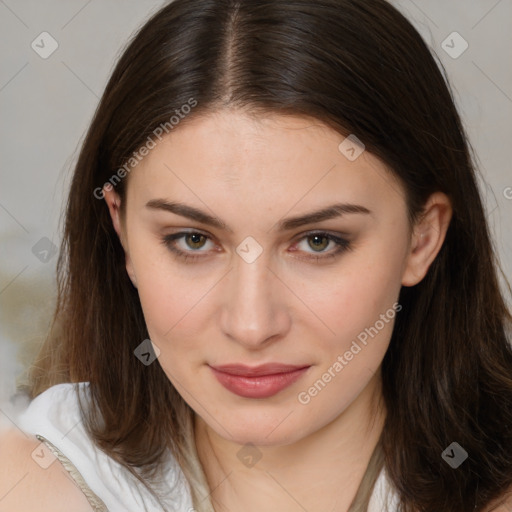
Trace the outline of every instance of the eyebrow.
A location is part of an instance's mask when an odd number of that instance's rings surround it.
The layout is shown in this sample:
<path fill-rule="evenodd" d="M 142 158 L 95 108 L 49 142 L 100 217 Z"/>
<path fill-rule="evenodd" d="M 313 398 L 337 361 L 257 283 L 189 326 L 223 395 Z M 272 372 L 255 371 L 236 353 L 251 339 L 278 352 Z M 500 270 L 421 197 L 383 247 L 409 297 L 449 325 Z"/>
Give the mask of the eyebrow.
<path fill-rule="evenodd" d="M 294 229 L 301 226 L 340 217 L 346 214 L 371 214 L 370 210 L 363 206 L 349 203 L 335 203 L 322 209 L 282 220 L 278 223 L 277 228 L 280 231 L 286 231 Z M 163 199 L 154 199 L 147 202 L 145 206 L 150 209 L 158 210 L 162 210 L 211 226 L 230 232 L 233 232 L 224 221 L 192 206 L 177 202 L 170 202 Z"/>

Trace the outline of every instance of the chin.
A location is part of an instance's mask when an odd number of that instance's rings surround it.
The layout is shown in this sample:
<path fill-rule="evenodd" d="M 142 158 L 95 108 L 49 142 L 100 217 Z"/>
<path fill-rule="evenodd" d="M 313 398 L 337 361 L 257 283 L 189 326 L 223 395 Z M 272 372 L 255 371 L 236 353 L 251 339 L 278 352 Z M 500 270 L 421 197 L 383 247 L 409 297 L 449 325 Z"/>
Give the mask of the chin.
<path fill-rule="evenodd" d="M 213 421 L 208 422 L 209 428 L 213 429 L 218 435 L 227 440 L 237 444 L 244 445 L 249 443 L 259 446 L 269 446 L 286 445 L 291 444 L 299 440 L 303 435 L 305 425 L 298 426 L 296 417 L 292 419 L 293 414 L 290 414 L 290 410 L 284 408 L 278 412 L 271 413 L 263 411 L 258 413 L 253 410 L 243 414 L 241 411 L 236 414 L 229 412 L 222 416 L 216 418 L 218 422 Z M 227 425 L 225 430 L 219 425 Z"/>
<path fill-rule="evenodd" d="M 292 444 L 300 440 L 300 436 L 295 432 L 284 431 L 278 434 L 274 433 L 268 436 L 267 430 L 263 431 L 253 428 L 253 429 L 242 431 L 229 431 L 234 435 L 230 438 L 226 437 L 226 432 L 217 432 L 229 441 L 242 446 L 249 444 L 261 447 L 283 446 Z"/>

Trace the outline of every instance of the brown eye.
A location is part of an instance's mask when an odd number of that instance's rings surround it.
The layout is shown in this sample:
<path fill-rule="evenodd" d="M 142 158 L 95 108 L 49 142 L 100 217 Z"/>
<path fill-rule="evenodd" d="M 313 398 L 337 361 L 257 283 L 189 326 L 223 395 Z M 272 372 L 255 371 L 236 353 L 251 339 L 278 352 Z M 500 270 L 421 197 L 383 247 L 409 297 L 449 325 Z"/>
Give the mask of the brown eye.
<path fill-rule="evenodd" d="M 349 241 L 329 233 L 323 232 L 310 232 L 303 235 L 298 244 L 299 250 L 298 252 L 304 252 L 308 254 L 303 257 L 299 256 L 299 259 L 309 260 L 313 260 L 317 262 L 321 260 L 331 260 L 339 255 L 343 252 L 352 248 Z M 307 240 L 307 245 L 303 250 L 299 246 L 302 240 Z M 324 250 L 329 246 L 330 241 L 335 246 L 334 250 L 328 251 Z"/>
<path fill-rule="evenodd" d="M 312 244 L 308 244 L 314 249 L 317 250 L 317 249 L 321 251 L 326 248 L 331 240 L 328 237 L 321 234 L 315 234 L 307 237 L 308 240 L 313 240 Z"/>
<path fill-rule="evenodd" d="M 331 260 L 347 250 L 351 249 L 350 243 L 346 240 L 332 234 L 323 232 L 316 232 L 303 235 L 300 239 L 298 244 L 303 241 L 307 241 L 307 247 L 299 250 L 294 249 L 294 252 L 305 252 L 307 256 L 298 256 L 299 259 L 318 262 L 321 260 Z M 175 234 L 167 235 L 162 238 L 162 242 L 168 249 L 187 262 L 201 259 L 207 257 L 200 254 L 209 252 L 202 249 L 207 241 L 212 239 L 208 236 L 199 232 L 180 232 Z M 177 241 L 183 238 L 186 246 L 182 249 L 177 246 Z M 335 250 L 326 251 L 332 241 Z"/>
<path fill-rule="evenodd" d="M 189 246 L 194 249 L 198 249 L 202 247 L 204 245 L 200 242 L 202 241 L 204 242 L 207 238 L 206 236 L 199 233 L 187 233 L 184 239 Z M 188 240 L 190 240 L 191 244 L 188 243 Z"/>
<path fill-rule="evenodd" d="M 211 238 L 199 232 L 180 232 L 175 234 L 167 235 L 162 238 L 162 242 L 165 246 L 179 257 L 184 259 L 186 263 L 189 260 L 194 260 L 202 258 L 204 256 L 193 254 L 196 253 L 208 252 L 201 250 L 204 246 L 204 243 Z M 186 246 L 184 250 L 177 246 L 177 240 L 183 239 Z M 187 246 L 191 250 L 186 250 Z"/>

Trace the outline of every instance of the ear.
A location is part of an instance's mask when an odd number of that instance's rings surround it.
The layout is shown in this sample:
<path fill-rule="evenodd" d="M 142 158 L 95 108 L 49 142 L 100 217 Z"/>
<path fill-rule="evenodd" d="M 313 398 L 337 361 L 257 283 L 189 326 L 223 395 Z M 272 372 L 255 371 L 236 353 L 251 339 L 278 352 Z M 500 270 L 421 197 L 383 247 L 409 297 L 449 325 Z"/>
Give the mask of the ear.
<path fill-rule="evenodd" d="M 441 248 L 447 232 L 453 212 L 450 200 L 444 193 L 436 192 L 430 196 L 426 203 L 422 214 L 413 231 L 411 238 L 410 252 L 408 254 L 402 279 L 402 285 L 407 286 L 413 286 L 419 283 L 425 276 L 431 264 L 434 260 Z"/>
<path fill-rule="evenodd" d="M 120 210 L 121 202 L 120 196 L 116 193 L 111 185 L 108 184 L 103 187 L 103 195 L 108 207 L 113 226 L 118 236 L 125 253 L 126 260 L 126 270 L 134 286 L 137 287 L 137 282 L 132 262 L 129 253 L 128 246 L 125 234 L 124 226 Z"/>

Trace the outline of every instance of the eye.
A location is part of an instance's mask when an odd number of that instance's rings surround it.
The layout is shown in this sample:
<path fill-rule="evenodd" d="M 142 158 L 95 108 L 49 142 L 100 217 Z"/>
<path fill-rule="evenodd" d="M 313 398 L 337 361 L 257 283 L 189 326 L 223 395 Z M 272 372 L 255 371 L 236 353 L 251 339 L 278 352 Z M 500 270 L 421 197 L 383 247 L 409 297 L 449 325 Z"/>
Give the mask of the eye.
<path fill-rule="evenodd" d="M 184 259 L 185 261 L 189 260 L 195 260 L 203 257 L 204 256 L 191 255 L 184 250 L 177 247 L 176 240 L 184 239 L 188 246 L 188 241 L 192 242 L 190 246 L 194 249 L 198 249 L 203 246 L 203 242 L 209 238 L 209 237 L 199 232 L 192 231 L 190 232 L 181 232 L 171 235 L 167 235 L 162 238 L 162 242 L 165 246 L 179 257 Z M 192 252 L 206 252 L 196 250 Z"/>
<path fill-rule="evenodd" d="M 333 259 L 340 255 L 347 250 L 351 250 L 350 242 L 338 236 L 324 232 L 310 232 L 302 236 L 301 241 L 304 240 L 307 248 L 313 248 L 313 254 L 310 253 L 309 256 L 303 257 L 299 257 L 299 259 L 320 261 L 321 260 Z M 330 251 L 324 251 L 331 243 L 334 248 Z M 314 253 L 321 254 L 318 256 L 314 254 Z"/>
<path fill-rule="evenodd" d="M 299 240 L 299 242 L 305 241 L 308 247 L 313 249 L 313 253 L 309 253 L 309 256 L 299 256 L 299 259 L 306 260 L 313 260 L 317 262 L 321 260 L 331 260 L 347 250 L 351 250 L 350 242 L 342 238 L 330 233 L 317 231 L 304 234 Z M 167 235 L 162 238 L 162 243 L 171 251 L 186 262 L 197 260 L 206 257 L 192 253 L 208 252 L 198 250 L 204 247 L 205 241 L 210 240 L 210 237 L 202 233 L 194 231 L 188 232 L 180 232 L 175 234 Z M 183 239 L 187 247 L 183 248 L 178 248 L 177 241 Z M 324 255 L 326 249 L 331 241 L 335 248 Z M 298 252 L 296 248 L 291 252 Z M 318 257 L 315 253 L 319 254 Z"/>

